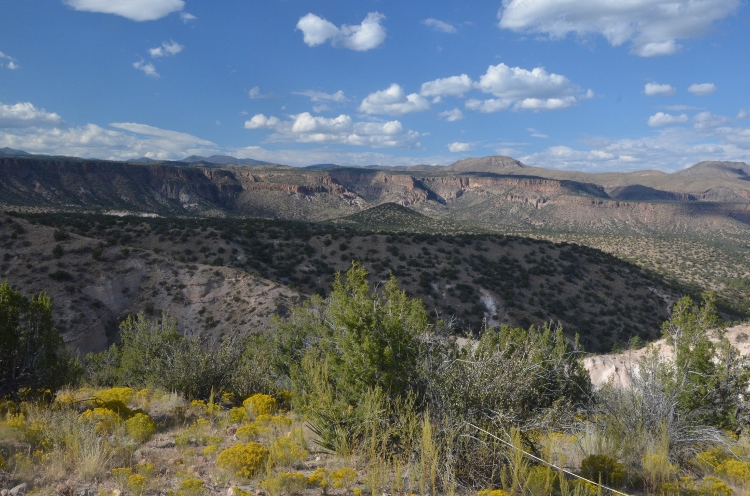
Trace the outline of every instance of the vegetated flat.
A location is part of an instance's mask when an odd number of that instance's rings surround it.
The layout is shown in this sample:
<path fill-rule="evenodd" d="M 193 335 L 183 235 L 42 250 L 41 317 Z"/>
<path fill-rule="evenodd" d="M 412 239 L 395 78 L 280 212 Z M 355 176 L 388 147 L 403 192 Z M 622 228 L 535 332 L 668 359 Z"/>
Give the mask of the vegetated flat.
<path fill-rule="evenodd" d="M 456 235 L 477 233 L 488 233 L 487 229 L 475 227 L 465 223 L 457 223 L 442 219 L 436 219 L 393 202 L 388 202 L 351 215 L 331 220 L 330 223 L 337 226 L 349 227 L 354 230 L 374 232 L 392 233 L 399 232 L 437 234 Z"/>
<path fill-rule="evenodd" d="M 257 219 L 160 219 L 77 214 L 35 214 L 22 216 L 37 226 L 15 217 L 4 219 L 0 245 L 7 258 L 0 274 L 27 293 L 42 290 L 59 262 L 71 276 L 54 296 L 64 299 L 60 306 L 104 305 L 111 321 L 150 305 L 150 313 L 188 314 L 189 320 L 181 323 L 186 332 L 218 332 L 248 319 L 248 291 L 255 295 L 254 305 L 267 309 L 263 315 L 284 312 L 294 295 L 276 288 L 277 299 L 266 303 L 254 284 L 272 288 L 288 285 L 297 295 L 327 294 L 337 272 L 346 271 L 354 259 L 362 262 L 374 284 L 381 284 L 394 274 L 408 294 L 422 298 L 432 317 L 455 321 L 455 332 L 478 332 L 484 324 L 524 326 L 559 320 L 570 337 L 577 333 L 588 350 L 609 351 L 616 342 L 624 346 L 634 335 L 645 341 L 658 337 L 660 324 L 668 317 L 669 305 L 686 289 L 664 281 L 661 277 L 601 251 L 577 245 L 493 234 L 437 235 L 404 232 L 389 234 L 367 233 L 328 224 L 286 222 Z M 52 253 L 54 230 L 67 233 L 87 247 L 66 247 L 71 241 L 60 242 L 65 254 L 57 261 Z M 92 292 L 91 287 L 110 287 L 120 297 L 126 295 L 129 303 L 115 307 Z M 140 275 L 125 289 L 115 289 L 127 267 L 140 266 Z M 84 315 L 65 322 L 70 331 L 85 335 L 87 323 Z M 212 291 L 218 285 L 225 288 L 223 295 L 197 302 L 193 296 Z M 24 239 L 37 230 L 48 238 L 43 243 Z M 23 224 L 27 233 L 10 238 L 16 224 Z M 94 261 L 90 251 L 100 246 L 105 255 Z M 34 269 L 29 260 L 40 260 L 46 270 Z M 67 253 L 81 253 L 69 261 Z"/>

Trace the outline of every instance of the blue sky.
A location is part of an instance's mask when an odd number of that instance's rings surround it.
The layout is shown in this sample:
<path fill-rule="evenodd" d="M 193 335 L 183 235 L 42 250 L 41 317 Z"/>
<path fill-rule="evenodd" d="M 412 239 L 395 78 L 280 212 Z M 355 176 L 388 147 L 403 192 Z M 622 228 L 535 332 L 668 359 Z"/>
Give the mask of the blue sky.
<path fill-rule="evenodd" d="M 741 0 L 502 0 L 473 2 L 302 0 L 16 0 L 3 3 L 0 36 L 0 146 L 41 153 L 112 159 L 179 159 L 191 154 L 223 154 L 293 165 L 335 162 L 344 165 L 446 164 L 469 156 L 508 155 L 534 166 L 594 171 L 649 169 L 677 170 L 702 160 L 750 160 L 750 9 Z"/>

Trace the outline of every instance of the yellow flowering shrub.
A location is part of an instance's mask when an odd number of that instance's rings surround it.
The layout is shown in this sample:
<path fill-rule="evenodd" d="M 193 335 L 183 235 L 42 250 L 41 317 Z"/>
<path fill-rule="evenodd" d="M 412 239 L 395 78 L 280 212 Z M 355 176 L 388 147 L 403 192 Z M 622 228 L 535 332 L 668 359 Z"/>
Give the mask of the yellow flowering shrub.
<path fill-rule="evenodd" d="M 256 440 L 261 430 L 257 423 L 253 422 L 242 426 L 238 428 L 235 434 L 238 440 L 245 442 Z"/>
<path fill-rule="evenodd" d="M 308 452 L 296 436 L 286 436 L 279 439 L 270 446 L 270 455 L 272 459 L 277 465 L 284 466 L 289 466 L 302 461 L 307 457 Z"/>
<path fill-rule="evenodd" d="M 312 473 L 308 477 L 307 482 L 309 486 L 314 487 L 319 487 L 322 491 L 325 495 L 327 490 L 331 484 L 331 480 L 330 473 L 327 469 L 323 467 L 319 467 Z"/>
<path fill-rule="evenodd" d="M 217 436 L 212 436 L 210 433 L 211 422 L 205 419 L 199 418 L 187 429 L 175 437 L 175 443 L 179 446 L 186 446 L 191 444 L 200 446 L 204 446 L 208 444 L 217 444 L 221 442 L 221 438 Z"/>
<path fill-rule="evenodd" d="M 134 496 L 141 496 L 144 492 L 147 481 L 147 479 L 145 476 L 138 474 L 132 474 L 128 479 L 128 488 Z"/>
<path fill-rule="evenodd" d="M 485 490 L 480 490 L 477 494 L 477 496 L 511 496 L 506 492 L 505 491 L 498 489 L 483 489 Z"/>
<path fill-rule="evenodd" d="M 202 480 L 195 478 L 190 477 L 183 480 L 179 482 L 178 486 L 180 491 L 180 496 L 198 496 L 204 493 L 204 484 Z"/>
<path fill-rule="evenodd" d="M 281 472 L 272 476 L 261 482 L 260 486 L 272 496 L 275 496 L 283 494 L 289 496 L 302 494 L 307 486 L 307 479 L 303 474 L 296 472 Z"/>
<path fill-rule="evenodd" d="M 202 450 L 202 454 L 205 456 L 211 456 L 215 455 L 218 451 L 219 446 L 216 444 L 212 444 L 207 446 Z"/>
<path fill-rule="evenodd" d="M 359 488 L 354 488 L 352 491 L 353 496 L 362 496 L 362 490 Z"/>
<path fill-rule="evenodd" d="M 269 452 L 267 448 L 261 444 L 256 442 L 251 442 L 247 443 L 238 443 L 223 451 L 219 455 L 216 462 L 218 466 L 232 472 L 236 475 L 246 479 L 251 479 L 264 468 L 269 457 Z"/>
<path fill-rule="evenodd" d="M 750 463 L 734 459 L 728 459 L 721 464 L 716 468 L 715 473 L 727 479 L 733 483 L 739 485 L 743 485 L 750 482 Z"/>
<path fill-rule="evenodd" d="M 243 405 L 250 414 L 255 416 L 266 415 L 271 415 L 277 411 L 277 402 L 272 396 L 265 394 L 258 393 L 249 397 L 243 401 Z"/>
<path fill-rule="evenodd" d="M 720 480 L 716 477 L 708 476 L 703 479 L 696 487 L 696 496 L 732 496 L 733 491 Z"/>
<path fill-rule="evenodd" d="M 127 403 L 131 401 L 135 395 L 135 391 L 133 388 L 125 387 L 118 387 L 105 390 L 100 390 L 93 395 L 93 399 L 98 406 L 99 407 L 114 411 L 124 417 L 130 415 L 131 411 L 127 406 Z"/>
<path fill-rule="evenodd" d="M 154 469 L 153 463 L 145 461 L 146 460 L 141 460 L 136 466 L 137 472 L 147 478 L 147 479 L 152 477 Z"/>
<path fill-rule="evenodd" d="M 240 407 L 236 407 L 229 410 L 228 416 L 230 423 L 235 424 L 240 424 L 246 421 L 247 417 L 247 409 Z"/>
<path fill-rule="evenodd" d="M 112 468 L 112 474 L 116 481 L 118 486 L 121 490 L 125 490 L 128 484 L 130 476 L 132 475 L 132 469 L 128 467 L 124 467 L 120 468 Z"/>
<path fill-rule="evenodd" d="M 156 431 L 157 427 L 155 423 L 147 414 L 141 413 L 137 413 L 125 422 L 126 431 L 131 438 L 137 442 L 144 443 L 148 441 Z"/>
<path fill-rule="evenodd" d="M 122 422 L 120 415 L 114 411 L 109 409 L 96 407 L 98 408 L 86 410 L 79 417 L 79 421 L 93 425 L 96 433 L 99 434 L 112 434 L 115 430 Z"/>
<path fill-rule="evenodd" d="M 220 395 L 220 399 L 219 401 L 221 405 L 229 406 L 235 403 L 236 399 L 234 392 L 230 391 L 222 391 Z"/>
<path fill-rule="evenodd" d="M 7 419 L 4 423 L 6 426 L 22 434 L 25 432 L 26 426 L 26 419 L 24 413 L 10 414 Z"/>
<path fill-rule="evenodd" d="M 353 468 L 344 467 L 330 473 L 330 475 L 333 482 L 334 487 L 339 488 L 343 488 L 348 492 L 356 484 L 357 480 L 357 473 Z"/>

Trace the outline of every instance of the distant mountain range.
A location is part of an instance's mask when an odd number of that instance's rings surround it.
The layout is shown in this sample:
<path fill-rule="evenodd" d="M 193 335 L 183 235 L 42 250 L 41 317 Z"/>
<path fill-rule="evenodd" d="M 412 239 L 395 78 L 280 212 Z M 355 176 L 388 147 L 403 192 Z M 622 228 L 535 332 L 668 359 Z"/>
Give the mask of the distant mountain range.
<path fill-rule="evenodd" d="M 24 151 L 12 149 L 7 147 L 0 149 L 0 156 L 21 156 L 30 155 L 30 154 Z"/>

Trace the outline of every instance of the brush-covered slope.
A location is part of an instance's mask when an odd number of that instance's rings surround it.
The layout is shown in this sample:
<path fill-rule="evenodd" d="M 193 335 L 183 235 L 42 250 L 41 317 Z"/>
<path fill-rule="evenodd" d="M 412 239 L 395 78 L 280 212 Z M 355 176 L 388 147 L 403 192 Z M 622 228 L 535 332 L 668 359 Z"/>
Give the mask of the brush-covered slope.
<path fill-rule="evenodd" d="M 370 273 L 372 285 L 382 285 L 393 273 L 408 293 L 423 299 L 432 317 L 455 321 L 456 332 L 476 332 L 484 325 L 528 325 L 560 320 L 570 338 L 578 333 L 589 350 L 610 350 L 615 343 L 626 344 L 634 335 L 646 340 L 658 337 L 661 322 L 667 318 L 669 305 L 683 290 L 636 266 L 599 251 L 576 245 L 485 234 L 455 236 L 404 233 L 376 234 L 329 224 L 315 224 L 252 219 L 157 219 L 87 215 L 36 214 L 23 217 L 46 226 L 48 236 L 57 229 L 103 245 L 112 263 L 104 266 L 107 274 L 118 274 L 136 256 L 185 271 L 184 276 L 174 275 L 171 268 L 153 275 L 153 282 L 138 287 L 148 288 L 136 293 L 147 298 L 134 300 L 145 306 L 157 294 L 179 310 L 188 289 L 179 287 L 191 273 L 207 278 L 206 285 L 218 284 L 212 270 L 225 274 L 220 280 L 237 279 L 224 298 L 214 302 L 192 307 L 203 320 L 191 321 L 186 329 L 237 319 L 254 308 L 241 291 L 256 290 L 251 275 L 285 285 L 302 294 L 327 294 L 337 272 L 345 271 L 358 259 Z M 38 248 L 7 239 L 13 258 L 2 274 L 16 284 L 27 285 L 25 261 L 33 257 L 44 259 L 45 269 L 34 272 L 34 289 L 58 268 L 51 253 L 54 243 Z M 58 296 L 77 301 L 90 285 L 104 286 L 122 278 L 113 275 L 99 283 L 84 272 L 85 262 L 97 266 L 85 252 L 76 263 L 61 258 L 65 271 L 77 270 Z M 85 318 L 71 323 L 84 332 Z M 150 278 L 153 271 L 147 264 L 143 270 Z M 65 253 L 77 251 L 62 244 Z M 156 313 L 162 309 L 162 303 L 153 306 Z M 79 278 L 86 282 L 78 289 Z M 84 307 L 94 302 L 85 300 Z"/>

